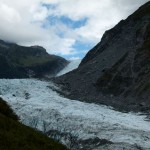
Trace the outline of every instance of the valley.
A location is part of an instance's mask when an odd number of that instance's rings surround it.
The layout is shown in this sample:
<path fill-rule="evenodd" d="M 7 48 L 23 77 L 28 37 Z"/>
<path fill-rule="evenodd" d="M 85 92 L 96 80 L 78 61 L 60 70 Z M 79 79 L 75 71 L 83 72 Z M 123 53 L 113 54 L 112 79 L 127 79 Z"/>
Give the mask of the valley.
<path fill-rule="evenodd" d="M 84 38 L 76 33 L 78 27 L 70 30 L 73 24 L 79 24 L 83 23 L 74 18 L 73 23 L 68 17 L 63 20 L 67 22 L 66 26 L 56 27 L 61 29 L 60 33 L 55 29 L 56 35 L 52 36 L 54 32 L 45 32 L 44 36 L 48 33 L 51 38 L 45 43 L 48 49 L 37 45 L 31 46 L 25 46 L 19 45 L 8 40 L 0 40 L 0 100 L 1 132 L 0 146 L 6 147 L 9 142 L 12 144 L 8 150 L 13 150 L 11 146 L 20 147 L 21 143 L 30 148 L 34 147 L 37 150 L 38 144 L 44 149 L 51 149 L 88 150 L 150 150 L 150 1 L 146 1 L 148 2 L 142 6 L 124 20 L 122 20 L 115 26 L 111 29 L 105 31 L 99 43 L 89 51 L 81 61 L 82 56 L 88 51 L 84 50 L 91 44 L 90 41 L 85 42 L 91 34 L 85 34 Z M 38 23 L 43 30 L 48 31 L 51 26 L 49 21 L 44 24 Z M 56 9 L 52 7 L 40 3 L 45 10 Z M 14 145 L 11 139 L 15 134 L 17 129 L 17 134 L 16 141 Z M 90 18 L 86 18 L 81 28 L 87 25 Z M 31 134 L 34 139 L 35 143 L 29 141 Z M 62 21 L 60 16 L 56 22 Z M 45 20 L 53 18 L 46 17 Z M 45 38 L 40 35 L 40 39 Z M 60 42 L 61 38 L 65 41 Z M 111 3 L 113 7 L 115 3 Z M 63 39 L 66 35 L 67 39 Z M 72 39 L 68 38 L 70 35 Z M 42 147 L 43 142 L 45 145 Z"/>
<path fill-rule="evenodd" d="M 70 133 L 74 136 L 77 136 L 77 140 L 85 140 L 93 138 L 105 139 L 115 144 L 109 145 L 110 147 L 116 145 L 126 147 L 126 143 L 130 147 L 136 147 L 136 144 L 140 146 L 146 150 L 150 148 L 150 142 L 149 144 L 150 136 L 150 122 L 146 120 L 146 116 L 139 113 L 124 113 L 116 111 L 109 107 L 101 105 L 91 104 L 86 103 L 68 99 L 61 96 L 51 89 L 58 88 L 51 82 L 32 79 L 0 79 L 0 97 L 6 100 L 19 117 L 21 122 L 26 125 L 37 129 L 45 133 L 47 133 L 54 130 L 60 132 L 66 133 Z M 67 141 L 63 141 L 63 137 L 61 137 L 62 143 L 67 145 Z M 91 146 L 96 147 L 94 144 Z"/>

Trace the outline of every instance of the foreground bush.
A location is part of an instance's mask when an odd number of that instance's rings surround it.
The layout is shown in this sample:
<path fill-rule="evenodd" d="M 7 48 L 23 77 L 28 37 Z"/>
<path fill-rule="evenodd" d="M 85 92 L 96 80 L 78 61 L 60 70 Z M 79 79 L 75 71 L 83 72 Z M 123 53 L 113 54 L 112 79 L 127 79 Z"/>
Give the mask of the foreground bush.
<path fill-rule="evenodd" d="M 0 98 L 0 150 L 67 150 L 67 148 L 47 137 L 41 133 L 18 122 L 18 118 L 4 101 Z"/>

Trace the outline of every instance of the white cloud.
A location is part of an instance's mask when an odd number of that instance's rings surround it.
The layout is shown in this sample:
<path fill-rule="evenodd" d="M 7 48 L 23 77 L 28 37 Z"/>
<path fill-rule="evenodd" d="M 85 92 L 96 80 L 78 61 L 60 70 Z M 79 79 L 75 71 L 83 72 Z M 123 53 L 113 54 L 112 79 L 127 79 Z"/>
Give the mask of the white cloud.
<path fill-rule="evenodd" d="M 86 0 L 86 2 L 83 0 L 63 0 L 59 1 L 56 1 L 57 6 L 58 5 L 56 10 L 51 12 L 51 14 L 58 16 L 66 16 L 71 19 L 76 21 L 84 18 L 88 18 L 88 21 L 86 25 L 78 29 L 75 29 L 75 31 L 78 36 L 78 38 L 82 38 L 79 40 L 83 40 L 89 42 L 93 42 L 96 44 L 100 39 L 104 32 L 112 27 L 122 19 L 124 19 L 129 15 L 135 11 L 140 5 L 144 4 L 144 3 L 149 0 L 136 1 L 138 0 L 125 0 L 127 1 L 121 0 L 91 0 Z"/>
<path fill-rule="evenodd" d="M 80 60 L 80 57 L 71 57 L 68 59 L 72 61 L 73 60 Z"/>
<path fill-rule="evenodd" d="M 18 13 L 14 8 L 10 7 L 7 5 L 3 3 L 0 4 L 0 9 L 1 19 L 3 20 L 7 19 L 5 20 L 8 21 L 10 23 L 16 21 L 17 22 L 21 20 L 21 19 Z M 16 18 L 16 20 L 13 19 Z M 5 15 L 2 15 L 3 14 Z M 8 17 L 5 17 L 6 16 Z"/>
<path fill-rule="evenodd" d="M 51 53 L 66 55 L 73 54 L 77 53 L 77 50 L 73 48 L 76 41 L 79 41 L 86 44 L 90 44 L 94 45 L 98 42 L 105 31 L 106 30 L 112 27 L 119 21 L 122 19 L 124 19 L 141 5 L 149 0 L 116 0 L 70 0 L 0 0 L 0 39 L 13 42 L 24 45 L 39 45 L 43 46 Z M 50 24 L 46 18 L 50 15 L 59 17 L 64 16 L 74 21 L 79 21 L 79 20 L 87 18 L 87 22 L 79 28 L 75 28 L 68 27 L 65 23 L 58 20 L 54 24 Z M 45 8 L 42 4 L 54 5 L 55 7 L 51 9 Z M 59 33 L 64 34 L 60 37 Z M 43 25 L 46 25 L 46 28 L 43 28 Z"/>

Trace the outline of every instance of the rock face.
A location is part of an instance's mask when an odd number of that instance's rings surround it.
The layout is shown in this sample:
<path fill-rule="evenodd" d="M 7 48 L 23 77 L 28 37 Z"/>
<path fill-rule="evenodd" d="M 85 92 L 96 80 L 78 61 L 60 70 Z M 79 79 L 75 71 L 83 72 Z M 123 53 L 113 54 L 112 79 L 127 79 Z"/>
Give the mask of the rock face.
<path fill-rule="evenodd" d="M 55 83 L 59 84 L 65 92 L 63 94 L 70 98 L 74 99 L 78 99 L 82 101 L 97 103 L 112 106 L 118 110 L 133 111 L 145 111 L 150 109 L 150 1 L 137 10 L 135 13 L 130 16 L 125 20 L 120 21 L 115 27 L 108 31 L 106 31 L 101 40 L 93 49 L 89 51 L 77 69 L 69 73 L 58 78 L 54 79 Z"/>
<path fill-rule="evenodd" d="M 37 77 L 41 77 L 47 74 L 53 75 L 56 74 L 68 64 L 68 62 L 64 59 L 58 56 L 48 54 L 45 49 L 39 46 L 26 47 L 20 46 L 16 44 L 11 44 L 0 40 L 0 78 L 20 78 Z"/>

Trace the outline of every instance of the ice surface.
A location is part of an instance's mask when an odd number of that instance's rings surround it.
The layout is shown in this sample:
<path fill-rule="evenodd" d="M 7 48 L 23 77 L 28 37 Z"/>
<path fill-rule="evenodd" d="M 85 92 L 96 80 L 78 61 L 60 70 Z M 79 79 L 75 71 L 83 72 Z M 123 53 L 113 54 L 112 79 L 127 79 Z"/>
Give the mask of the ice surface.
<path fill-rule="evenodd" d="M 73 131 L 79 134 L 79 138 L 84 139 L 94 137 L 104 138 L 109 140 L 113 142 L 123 142 L 131 144 L 135 144 L 136 143 L 141 146 L 146 148 L 150 148 L 150 122 L 144 120 L 146 116 L 133 113 L 123 113 L 113 110 L 109 107 L 86 103 L 75 100 L 70 100 L 66 98 L 60 96 L 59 94 L 52 90 L 53 83 L 49 82 L 36 80 L 32 79 L 13 79 L 9 80 L 5 79 L 0 79 L 0 97 L 7 101 L 20 118 L 23 123 L 32 127 L 34 127 L 42 131 L 44 130 L 48 131 L 53 129 L 60 130 L 64 129 L 71 132 Z"/>
<path fill-rule="evenodd" d="M 77 68 L 79 65 L 81 61 L 80 59 L 76 59 L 78 60 L 73 60 L 62 70 L 56 75 L 59 76 L 60 76 L 69 72 Z"/>

